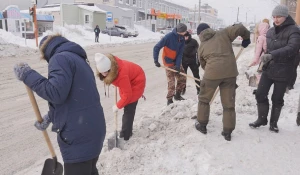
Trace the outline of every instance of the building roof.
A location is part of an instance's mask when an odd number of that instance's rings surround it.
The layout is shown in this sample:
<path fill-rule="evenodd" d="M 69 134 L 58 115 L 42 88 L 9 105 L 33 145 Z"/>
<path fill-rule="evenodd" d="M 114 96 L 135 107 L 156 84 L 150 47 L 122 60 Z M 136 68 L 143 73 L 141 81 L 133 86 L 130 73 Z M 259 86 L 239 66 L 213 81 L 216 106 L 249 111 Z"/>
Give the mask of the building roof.
<path fill-rule="evenodd" d="M 82 5 L 78 5 L 78 7 L 89 11 L 94 12 L 106 13 L 107 12 L 101 9 L 96 6 L 92 6 Z"/>

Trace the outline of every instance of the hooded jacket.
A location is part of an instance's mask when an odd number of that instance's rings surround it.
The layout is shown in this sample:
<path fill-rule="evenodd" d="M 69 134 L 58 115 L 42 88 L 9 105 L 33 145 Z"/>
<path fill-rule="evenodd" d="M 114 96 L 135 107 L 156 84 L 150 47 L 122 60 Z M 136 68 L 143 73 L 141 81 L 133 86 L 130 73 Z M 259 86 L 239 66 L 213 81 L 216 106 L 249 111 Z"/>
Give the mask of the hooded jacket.
<path fill-rule="evenodd" d="M 196 64 L 197 60 L 196 61 L 197 57 L 197 53 L 199 45 L 197 41 L 194 38 L 193 40 L 192 36 L 188 33 L 185 35 L 188 36 L 188 40 L 185 40 L 184 50 L 183 55 L 182 64 Z"/>
<path fill-rule="evenodd" d="M 244 39 L 250 39 L 250 32 L 241 24 L 236 24 L 219 31 L 214 31 L 213 29 L 209 28 L 201 32 L 199 36 L 201 42 L 200 46 L 198 50 L 198 58 L 200 62 L 201 66 L 205 71 L 204 74 L 204 78 L 213 80 L 217 79 L 221 79 L 235 77 L 239 74 L 238 73 L 237 66 L 234 53 L 232 47 L 232 43 L 236 37 L 240 36 Z"/>
<path fill-rule="evenodd" d="M 296 58 L 299 53 L 300 43 L 300 30 L 296 27 L 295 22 L 289 15 L 284 22 L 279 26 L 273 25 L 276 27 L 273 27 L 268 31 L 266 36 L 267 40 L 267 53 L 272 54 L 272 59 L 267 66 L 263 68 L 263 72 L 267 73 L 268 78 L 279 81 L 288 81 L 291 76 Z"/>
<path fill-rule="evenodd" d="M 119 91 L 120 99 L 117 103 L 117 107 L 120 109 L 131 103 L 138 101 L 139 98 L 143 95 L 145 87 L 146 81 L 145 73 L 144 72 L 142 68 L 138 65 L 128 61 L 119 59 L 119 58 L 110 54 L 108 57 L 110 59 L 111 63 L 111 68 L 107 76 L 105 77 L 100 73 L 98 71 L 98 75 L 101 81 L 105 81 L 103 82 L 108 85 L 112 84 L 119 88 Z"/>
<path fill-rule="evenodd" d="M 87 161 L 97 157 L 101 151 L 106 132 L 106 128 L 103 110 L 100 101 L 100 97 L 96 85 L 94 74 L 86 60 L 87 58 L 86 54 L 82 47 L 75 43 L 70 41 L 59 35 L 54 35 L 42 40 L 40 49 L 42 56 L 48 63 L 48 79 L 33 70 L 28 71 L 25 76 L 24 83 L 34 91 L 41 97 L 49 102 L 49 110 L 48 114 L 53 124 L 52 131 L 57 132 L 57 140 L 60 148 L 64 163 L 75 163 Z"/>
<path fill-rule="evenodd" d="M 260 23 L 258 27 L 258 31 L 259 35 L 256 42 L 255 55 L 253 61 L 254 62 L 256 63 L 254 64 L 259 64 L 260 62 L 260 57 L 265 53 L 267 49 L 266 34 L 269 29 L 269 24 L 265 23 Z"/>
<path fill-rule="evenodd" d="M 178 34 L 176 28 L 172 30 L 173 31 L 165 35 L 154 47 L 153 51 L 154 61 L 158 61 L 159 53 L 162 47 L 163 49 L 163 55 L 162 53 L 163 64 L 167 67 L 174 67 L 180 68 L 182 60 L 184 46 L 185 42 L 184 37 Z"/>

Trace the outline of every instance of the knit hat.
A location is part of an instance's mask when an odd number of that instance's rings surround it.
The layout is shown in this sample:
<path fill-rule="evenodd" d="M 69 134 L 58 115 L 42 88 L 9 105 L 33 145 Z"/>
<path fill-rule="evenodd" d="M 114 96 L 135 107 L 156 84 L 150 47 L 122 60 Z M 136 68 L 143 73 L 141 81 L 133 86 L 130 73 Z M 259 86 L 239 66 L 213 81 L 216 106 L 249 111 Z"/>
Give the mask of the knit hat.
<path fill-rule="evenodd" d="M 106 72 L 111 69 L 111 63 L 110 59 L 106 56 L 100 53 L 96 53 L 95 56 L 96 67 L 99 72 L 101 73 Z"/>
<path fill-rule="evenodd" d="M 289 13 L 288 12 L 288 7 L 284 5 L 279 5 L 275 7 L 272 12 L 272 16 L 275 16 L 288 17 Z"/>
<path fill-rule="evenodd" d="M 188 31 L 187 30 L 187 26 L 186 25 L 182 23 L 178 23 L 176 27 L 176 31 L 180 33 Z"/>
<path fill-rule="evenodd" d="M 204 30 L 210 28 L 210 26 L 209 25 L 205 23 L 202 23 L 198 25 L 197 30 L 197 35 L 198 35 Z"/>

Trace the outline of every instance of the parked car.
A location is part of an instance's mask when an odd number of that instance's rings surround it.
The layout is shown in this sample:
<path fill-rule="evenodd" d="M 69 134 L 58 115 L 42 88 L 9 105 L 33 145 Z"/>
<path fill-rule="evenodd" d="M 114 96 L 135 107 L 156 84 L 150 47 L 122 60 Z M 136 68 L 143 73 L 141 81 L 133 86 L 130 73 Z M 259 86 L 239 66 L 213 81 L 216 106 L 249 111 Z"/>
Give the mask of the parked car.
<path fill-rule="evenodd" d="M 172 32 L 172 28 L 167 28 L 163 30 L 160 30 L 161 35 L 162 34 L 166 34 Z"/>
<path fill-rule="evenodd" d="M 232 42 L 232 45 L 241 46 L 243 38 L 239 36 Z"/>
<path fill-rule="evenodd" d="M 107 34 L 113 36 L 119 36 L 125 38 L 127 38 L 129 36 L 127 31 L 124 30 L 116 27 L 110 27 L 112 28 L 108 28 L 101 31 L 103 34 Z"/>
<path fill-rule="evenodd" d="M 115 27 L 119 28 L 128 32 L 128 36 L 131 36 L 136 37 L 140 34 L 139 33 L 136 29 L 129 28 L 131 27 L 125 25 L 123 26 L 115 25 Z"/>

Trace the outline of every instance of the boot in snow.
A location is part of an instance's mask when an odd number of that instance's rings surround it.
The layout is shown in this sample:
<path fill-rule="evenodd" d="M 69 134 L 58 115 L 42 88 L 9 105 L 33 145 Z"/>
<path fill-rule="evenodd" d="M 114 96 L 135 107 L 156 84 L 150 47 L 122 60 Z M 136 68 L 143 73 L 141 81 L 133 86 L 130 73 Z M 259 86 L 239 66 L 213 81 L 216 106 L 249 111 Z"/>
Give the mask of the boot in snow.
<path fill-rule="evenodd" d="M 223 131 L 221 134 L 222 134 L 223 137 L 224 135 L 224 139 L 228 141 L 231 141 L 231 133 L 227 132 L 229 133 Z"/>
<path fill-rule="evenodd" d="M 271 116 L 270 121 L 270 127 L 269 129 L 270 131 L 278 133 L 279 131 L 277 124 L 279 117 L 281 112 L 282 106 L 272 106 Z"/>
<path fill-rule="evenodd" d="M 195 128 L 199 131 L 204 134 L 207 134 L 207 131 L 206 124 L 202 124 L 197 121 L 195 123 Z"/>
<path fill-rule="evenodd" d="M 132 131 L 129 135 L 125 136 L 126 134 L 123 133 L 125 132 L 120 132 L 119 138 L 124 138 L 124 140 L 129 140 L 129 139 L 132 135 Z"/>
<path fill-rule="evenodd" d="M 258 114 L 258 119 L 254 122 L 249 124 L 250 127 L 255 128 L 262 126 L 263 126 L 267 125 L 268 121 L 267 118 L 269 109 L 269 105 L 267 104 L 257 104 Z"/>
<path fill-rule="evenodd" d="M 171 99 L 168 99 L 167 101 L 167 105 L 169 105 L 173 103 L 172 97 Z"/>
<path fill-rule="evenodd" d="M 182 94 L 178 91 L 177 91 L 174 96 L 174 100 L 178 101 L 185 100 L 180 94 Z"/>
<path fill-rule="evenodd" d="M 186 91 L 186 88 L 184 88 L 181 93 L 181 95 L 184 95 Z"/>
<path fill-rule="evenodd" d="M 296 122 L 299 127 L 300 125 L 300 112 L 298 112 Z"/>

